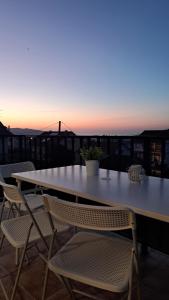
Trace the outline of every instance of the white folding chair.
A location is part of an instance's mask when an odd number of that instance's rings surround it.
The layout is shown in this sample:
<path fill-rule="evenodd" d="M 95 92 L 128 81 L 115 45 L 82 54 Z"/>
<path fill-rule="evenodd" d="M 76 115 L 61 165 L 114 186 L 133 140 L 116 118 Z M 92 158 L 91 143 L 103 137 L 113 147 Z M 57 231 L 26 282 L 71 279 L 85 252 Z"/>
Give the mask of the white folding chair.
<path fill-rule="evenodd" d="M 97 300 L 95 296 L 83 291 L 74 288 L 70 280 L 74 280 L 91 286 L 112 292 L 121 293 L 124 297 L 128 292 L 128 300 L 131 299 L 131 295 L 133 282 L 133 275 L 134 271 L 138 280 L 139 275 L 138 258 L 136 239 L 136 232 L 135 217 L 133 212 L 127 208 L 85 205 L 76 203 L 67 202 L 48 195 L 44 195 L 44 202 L 47 209 L 51 216 L 59 220 L 82 229 L 90 229 L 87 231 L 79 231 L 51 258 L 54 235 L 53 236 L 51 242 L 46 269 L 46 273 L 44 282 L 42 299 L 45 299 L 48 276 L 49 270 L 59 277 L 67 289 L 72 299 L 74 299 L 74 292 Z M 126 230 L 131 228 L 132 234 L 132 240 L 127 239 L 117 235 L 106 235 L 102 233 L 105 231 L 111 231 Z M 137 281 L 138 285 L 138 298 L 140 297 L 139 288 L 139 281 Z M 102 232 L 99 235 L 98 231 Z"/>
<path fill-rule="evenodd" d="M 29 244 L 36 242 L 40 239 L 42 239 L 48 249 L 48 245 L 45 238 L 49 236 L 53 233 L 52 226 L 58 232 L 68 229 L 68 225 L 62 222 L 55 219 L 51 227 L 51 221 L 49 218 L 48 214 L 45 210 L 33 214 L 30 209 L 24 195 L 17 186 L 9 185 L 4 183 L 3 185 L 4 195 L 10 203 L 20 204 L 24 204 L 28 210 L 29 214 L 2 221 L 1 224 L 1 229 L 4 235 L 11 245 L 17 249 L 22 250 L 22 253 L 18 268 L 17 276 L 16 277 L 14 286 L 10 298 L 8 296 L 5 287 L 0 279 L 0 285 L 2 289 L 6 299 L 13 300 L 15 296 L 17 287 L 21 272 L 22 267 L 27 249 Z"/>
<path fill-rule="evenodd" d="M 24 162 L 14 163 L 10 164 L 0 165 L 0 184 L 3 188 L 3 185 L 7 180 L 12 179 L 10 174 L 17 172 L 32 171 L 36 170 L 34 164 L 30 161 L 26 161 Z M 22 192 L 25 194 L 25 198 L 28 203 L 29 203 L 29 207 L 31 211 L 35 211 L 43 208 L 43 203 L 41 194 L 43 193 L 43 188 L 36 185 L 28 189 L 24 189 Z M 6 208 L 6 218 L 9 219 L 11 215 L 11 211 L 13 214 L 13 218 L 15 215 L 19 215 L 27 213 L 27 209 L 23 203 L 20 204 L 12 203 L 6 199 L 7 198 L 3 196 L 1 206 L 0 217 L 0 221 L 5 218 L 4 217 L 4 211 Z M 1 234 L 0 245 L 0 250 L 3 245 L 4 237 L 4 236 L 5 235 Z M 16 265 L 18 262 L 18 252 L 16 249 Z M 21 189 L 21 184 L 20 182 L 16 185 Z"/>
<path fill-rule="evenodd" d="M 43 207 L 43 199 L 42 195 L 38 194 L 25 194 L 24 197 L 25 204 L 22 200 L 22 202 L 12 201 L 8 197 L 8 196 L 4 191 L 8 185 L 3 181 L 0 181 L 0 186 L 2 187 L 3 191 L 3 205 L 2 203 L 3 208 L 1 208 L 0 223 L 2 222 L 2 219 L 9 219 L 11 218 L 11 212 L 13 213 L 12 216 L 13 218 L 17 216 L 21 216 L 24 211 L 24 214 L 28 213 L 28 207 L 31 212 L 32 212 L 42 208 Z M 0 245 L 0 249 L 2 248 L 5 236 L 2 230 L 1 229 Z M 8 207 L 8 211 L 6 217 L 6 218 L 3 217 L 3 213 L 5 204 L 6 201 L 8 204 L 7 209 Z M 19 258 L 18 255 L 18 251 L 16 248 L 16 253 L 15 262 L 17 266 Z M 27 203 L 27 207 L 26 205 Z"/>
<path fill-rule="evenodd" d="M 35 168 L 34 164 L 30 161 L 25 161 L 23 162 L 14 163 L 8 164 L 0 165 L 0 179 L 1 183 L 8 183 L 7 181 L 12 179 L 11 176 L 12 173 L 29 171 L 33 171 L 36 169 Z M 43 205 L 42 198 L 36 193 L 40 192 L 41 195 L 43 192 L 43 188 L 36 185 L 28 189 L 26 189 L 22 190 L 23 193 L 27 195 L 26 199 L 29 203 L 29 207 L 33 210 L 38 209 L 43 207 Z M 7 203 L 5 197 L 3 197 L 1 207 L 0 220 L 2 219 L 5 206 L 10 209 L 10 203 Z M 25 206 L 21 204 L 18 208 L 20 211 L 25 213 Z M 21 184 L 20 182 L 16 185 L 21 189 Z M 9 217 L 11 209 L 10 211 L 9 209 L 9 213 L 8 217 Z M 37 194 L 37 196 L 34 195 Z"/>

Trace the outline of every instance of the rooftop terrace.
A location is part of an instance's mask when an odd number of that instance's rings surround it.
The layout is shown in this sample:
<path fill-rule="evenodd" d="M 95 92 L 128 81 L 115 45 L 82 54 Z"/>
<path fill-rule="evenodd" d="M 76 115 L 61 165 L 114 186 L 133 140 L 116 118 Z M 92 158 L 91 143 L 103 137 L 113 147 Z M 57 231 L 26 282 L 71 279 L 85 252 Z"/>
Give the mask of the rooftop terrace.
<path fill-rule="evenodd" d="M 133 162 L 135 158 L 140 160 L 143 164 L 148 174 L 159 176 L 169 177 L 168 168 L 168 151 L 169 139 L 163 139 L 156 140 L 147 138 L 135 137 L 82 137 L 61 138 L 57 137 L 51 138 L 45 137 L 45 139 L 40 138 L 33 139 L 24 136 L 20 137 L 15 136 L 6 138 L 1 137 L 1 146 L 0 150 L 1 164 L 26 160 L 33 160 L 38 168 L 53 167 L 62 164 L 82 163 L 79 156 L 79 149 L 85 144 L 89 144 L 95 142 L 104 149 L 109 156 L 103 162 L 103 167 L 108 167 L 119 170 L 125 170 L 129 163 Z M 169 256 L 160 252 L 150 248 L 149 254 L 145 257 L 141 257 L 141 273 L 142 299 L 145 300 L 153 299 L 168 300 L 169 294 L 169 287 L 168 283 L 169 273 Z M 44 271 L 44 263 L 39 256 L 36 249 L 32 248 L 30 251 L 30 263 L 25 262 L 24 269 L 20 281 L 20 286 L 17 292 L 16 300 L 37 300 L 41 299 L 42 286 Z M 5 241 L 3 248 L 0 252 L 0 277 L 3 281 L 10 295 L 10 288 L 14 281 L 16 268 L 14 265 L 14 260 L 15 250 Z M 66 291 L 57 278 L 51 274 L 49 281 L 48 290 L 46 299 L 51 300 L 70 299 Z M 70 231 L 65 234 L 60 235 L 59 241 L 61 246 L 71 235 L 73 231 Z M 106 292 L 102 294 L 106 300 L 111 299 L 118 300 L 120 296 L 110 294 Z M 0 300 L 5 300 L 1 288 L 0 289 Z M 58 154 L 61 149 L 63 161 L 59 160 Z M 158 157 L 158 166 L 154 167 L 153 159 L 157 160 Z M 40 242 L 39 246 L 45 255 L 45 250 Z M 100 296 L 100 291 L 92 289 L 92 291 Z M 133 295 L 133 300 L 137 299 L 134 290 Z M 87 299 L 84 297 L 80 296 L 76 299 Z M 64 161 L 65 157 L 70 159 L 70 161 Z M 87 288 L 83 286 L 84 292 Z M 159 235 L 161 230 L 159 226 Z M 152 172 L 160 172 L 155 174 Z M 70 157 L 66 154 L 69 153 Z M 63 148 L 65 151 L 63 154 Z"/>

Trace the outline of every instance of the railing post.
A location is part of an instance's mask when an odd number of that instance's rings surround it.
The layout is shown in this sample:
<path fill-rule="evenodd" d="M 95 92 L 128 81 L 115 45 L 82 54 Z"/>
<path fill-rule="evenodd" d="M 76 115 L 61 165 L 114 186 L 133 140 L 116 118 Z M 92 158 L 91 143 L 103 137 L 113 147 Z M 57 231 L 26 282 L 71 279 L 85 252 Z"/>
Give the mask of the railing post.
<path fill-rule="evenodd" d="M 165 175 L 164 165 L 165 159 L 165 151 L 166 151 L 165 147 L 166 143 L 164 142 L 167 142 L 163 139 L 162 138 L 161 145 L 161 177 L 164 177 Z"/>
<path fill-rule="evenodd" d="M 134 139 L 131 138 L 130 141 L 130 151 L 131 163 L 135 162 L 134 161 Z"/>
<path fill-rule="evenodd" d="M 118 140 L 118 156 L 119 168 L 121 172 L 121 160 L 122 156 L 121 158 L 122 152 L 122 140 L 120 137 Z"/>
<path fill-rule="evenodd" d="M 151 139 L 145 138 L 144 139 L 144 167 L 146 171 L 146 175 L 151 175 L 151 162 L 150 149 L 150 145 Z"/>

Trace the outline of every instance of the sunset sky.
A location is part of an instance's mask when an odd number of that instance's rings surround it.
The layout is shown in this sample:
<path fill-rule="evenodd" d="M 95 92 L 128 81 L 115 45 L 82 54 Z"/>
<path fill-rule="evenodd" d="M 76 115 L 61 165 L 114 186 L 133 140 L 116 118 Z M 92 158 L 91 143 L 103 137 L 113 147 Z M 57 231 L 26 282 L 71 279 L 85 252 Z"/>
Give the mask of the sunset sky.
<path fill-rule="evenodd" d="M 0 120 L 6 126 L 26 128 L 43 129 L 47 128 L 53 130 L 57 128 L 56 123 L 60 120 L 77 134 L 132 134 L 139 133 L 145 129 L 169 129 L 169 0 L 0 0 Z"/>

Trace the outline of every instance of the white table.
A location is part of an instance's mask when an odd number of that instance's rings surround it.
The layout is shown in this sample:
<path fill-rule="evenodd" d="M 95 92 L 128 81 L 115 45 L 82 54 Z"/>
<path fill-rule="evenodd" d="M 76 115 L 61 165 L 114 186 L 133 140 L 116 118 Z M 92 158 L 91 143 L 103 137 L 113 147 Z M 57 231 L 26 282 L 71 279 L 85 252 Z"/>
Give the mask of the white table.
<path fill-rule="evenodd" d="M 123 205 L 131 208 L 138 214 L 159 220 L 169 222 L 169 179 L 165 179 L 154 177 L 146 176 L 142 182 L 138 183 L 134 183 L 129 180 L 127 173 L 100 169 L 98 176 L 91 177 L 87 177 L 86 173 L 86 169 L 84 166 L 74 165 L 76 166 L 71 166 L 39 170 L 12 174 L 13 177 L 20 181 L 24 181 L 36 184 L 59 191 L 60 191 L 80 197 L 95 201 L 112 206 L 113 205 Z"/>

